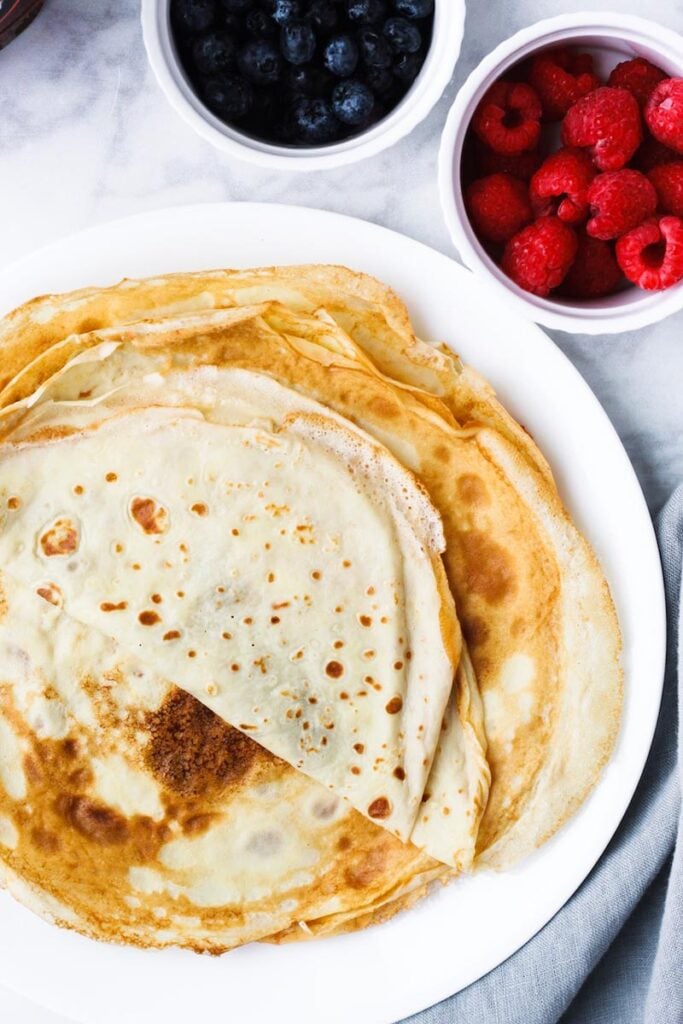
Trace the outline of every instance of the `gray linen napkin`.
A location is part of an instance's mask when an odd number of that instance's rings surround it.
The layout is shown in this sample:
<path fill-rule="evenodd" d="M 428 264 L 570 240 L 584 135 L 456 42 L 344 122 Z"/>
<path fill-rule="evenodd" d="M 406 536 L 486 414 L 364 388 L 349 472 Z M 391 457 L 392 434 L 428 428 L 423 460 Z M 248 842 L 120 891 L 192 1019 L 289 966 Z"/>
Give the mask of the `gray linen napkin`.
<path fill-rule="evenodd" d="M 595 869 L 562 910 L 526 945 L 497 969 L 455 996 L 409 1019 L 412 1024 L 637 1024 L 683 1024 L 683 834 L 679 766 L 682 754 L 677 736 L 677 688 L 682 685 L 683 645 L 679 650 L 678 637 L 683 637 L 681 592 L 683 544 L 683 484 L 670 497 L 657 523 L 667 594 L 669 631 L 667 668 L 662 707 L 650 756 L 640 783 L 621 826 Z"/>

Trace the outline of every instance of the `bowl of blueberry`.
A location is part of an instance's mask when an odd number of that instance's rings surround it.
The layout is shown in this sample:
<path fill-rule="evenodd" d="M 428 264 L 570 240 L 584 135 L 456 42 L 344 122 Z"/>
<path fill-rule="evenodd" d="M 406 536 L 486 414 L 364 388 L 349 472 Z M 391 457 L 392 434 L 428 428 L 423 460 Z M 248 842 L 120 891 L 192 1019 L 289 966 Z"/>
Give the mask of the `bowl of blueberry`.
<path fill-rule="evenodd" d="M 499 45 L 470 75 L 455 100 L 442 137 L 439 172 L 442 207 L 454 243 L 468 267 L 488 278 L 502 294 L 527 316 L 545 326 L 589 334 L 618 332 L 643 327 L 683 308 L 683 37 L 654 22 L 616 12 L 584 12 L 551 18 L 525 29 Z"/>
<path fill-rule="evenodd" d="M 429 113 L 449 81 L 460 50 L 464 24 L 465 0 L 142 0 L 142 16 L 145 45 L 154 73 L 171 104 L 203 137 L 225 151 L 265 166 L 299 170 L 315 170 L 345 165 L 378 153 L 406 135 Z"/>

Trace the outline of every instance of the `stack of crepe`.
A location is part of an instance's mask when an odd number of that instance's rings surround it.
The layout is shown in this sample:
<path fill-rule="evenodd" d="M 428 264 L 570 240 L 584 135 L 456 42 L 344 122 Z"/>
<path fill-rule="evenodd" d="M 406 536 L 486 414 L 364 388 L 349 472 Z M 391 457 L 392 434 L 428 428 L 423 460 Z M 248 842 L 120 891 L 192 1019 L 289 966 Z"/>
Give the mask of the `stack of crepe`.
<path fill-rule="evenodd" d="M 303 266 L 175 275 L 33 300 L 0 322 L 0 881 L 38 914 L 93 937 L 145 946 L 179 945 L 216 953 L 253 940 L 282 941 L 355 929 L 383 920 L 423 896 L 434 883 L 483 866 L 507 868 L 549 838 L 586 799 L 613 747 L 620 713 L 619 630 L 607 585 L 594 555 L 569 519 L 540 449 L 497 401 L 490 386 L 446 348 L 417 340 L 401 300 L 377 281 L 339 267 Z"/>

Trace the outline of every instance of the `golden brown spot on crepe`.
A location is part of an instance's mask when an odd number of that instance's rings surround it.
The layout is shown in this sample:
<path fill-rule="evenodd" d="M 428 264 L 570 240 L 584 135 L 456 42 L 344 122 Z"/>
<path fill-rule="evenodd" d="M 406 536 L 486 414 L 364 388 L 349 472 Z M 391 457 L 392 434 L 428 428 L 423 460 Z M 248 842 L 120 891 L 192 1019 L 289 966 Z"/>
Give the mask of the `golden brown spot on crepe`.
<path fill-rule="evenodd" d="M 163 599 L 161 595 L 157 593 L 152 593 L 151 598 L 152 602 L 156 604 L 162 603 Z"/>
<path fill-rule="evenodd" d="M 352 774 L 356 775 L 360 775 L 361 773 L 361 769 L 357 766 L 352 766 L 350 770 Z"/>
<path fill-rule="evenodd" d="M 144 610 L 138 615 L 138 619 L 141 624 L 147 626 L 152 626 L 161 621 L 161 619 L 157 612 L 153 610 Z"/>
<path fill-rule="evenodd" d="M 188 658 L 195 658 L 197 653 L 194 649 L 189 649 L 187 653 Z"/>
<path fill-rule="evenodd" d="M 124 600 L 117 603 L 106 601 L 100 603 L 100 610 L 104 612 L 110 612 L 124 610 L 128 607 L 128 602 Z"/>
<path fill-rule="evenodd" d="M 511 559 L 503 547 L 482 532 L 472 530 L 463 534 L 461 540 L 464 559 L 466 584 L 470 592 L 480 595 L 490 604 L 498 604 L 514 591 L 516 584 L 516 576 Z"/>
<path fill-rule="evenodd" d="M 394 419 L 400 416 L 401 412 L 397 402 L 391 401 L 384 396 L 376 395 L 368 402 L 369 409 L 374 412 L 382 419 Z"/>
<path fill-rule="evenodd" d="M 148 497 L 134 497 L 130 504 L 130 513 L 132 517 L 145 534 L 150 535 L 162 534 L 168 529 L 169 521 L 168 511 L 153 499 Z"/>
<path fill-rule="evenodd" d="M 105 477 L 106 482 L 114 482 L 118 480 L 118 475 L 114 472 L 108 472 Z"/>
<path fill-rule="evenodd" d="M 372 617 L 367 615 L 359 615 L 358 620 L 361 626 L 368 628 L 372 626 Z"/>
<path fill-rule="evenodd" d="M 312 580 L 313 579 L 317 581 L 321 579 L 321 572 L 317 570 L 313 570 L 311 573 Z"/>
<path fill-rule="evenodd" d="M 337 650 L 342 649 L 344 646 L 344 641 L 340 640 L 336 640 L 333 644 L 333 648 Z"/>
<path fill-rule="evenodd" d="M 197 515 L 201 517 L 205 517 L 208 513 L 208 508 L 206 504 L 201 502 L 196 502 L 191 507 L 191 511 Z"/>
<path fill-rule="evenodd" d="M 196 836 L 208 830 L 217 818 L 217 815 L 209 813 L 199 813 L 183 819 L 181 824 L 182 830 L 185 835 L 192 835 Z"/>
<path fill-rule="evenodd" d="M 405 780 L 405 770 L 399 766 L 394 769 L 393 774 L 399 781 Z"/>
<path fill-rule="evenodd" d="M 388 798 L 381 796 L 372 801 L 368 808 L 368 814 L 370 818 L 384 820 L 391 814 L 392 807 Z"/>
<path fill-rule="evenodd" d="M 448 447 L 442 444 L 437 444 L 433 449 L 434 458 L 441 463 L 448 464 L 450 457 L 450 451 Z"/>
<path fill-rule="evenodd" d="M 457 481 L 457 487 L 459 496 L 465 504 L 473 506 L 485 506 L 490 504 L 490 498 L 484 481 L 478 476 L 474 474 L 462 474 Z"/>
<path fill-rule="evenodd" d="M 93 842 L 103 845 L 117 845 L 125 842 L 128 832 L 127 820 L 112 808 L 84 796 L 63 794 L 56 799 L 56 810 L 70 825 Z"/>
<path fill-rule="evenodd" d="M 150 742 L 146 751 L 147 764 L 159 782 L 169 790 L 182 796 L 204 796 L 208 793 L 217 793 L 241 783 L 257 762 L 279 764 L 277 759 L 236 729 L 228 725 L 208 708 L 184 691 L 174 690 L 166 699 L 159 709 L 147 715 L 146 723 L 150 736 Z"/>
<path fill-rule="evenodd" d="M 394 662 L 394 669 L 398 671 L 402 669 L 403 667 L 403 662 L 399 660 L 398 660 Z"/>
<path fill-rule="evenodd" d="M 364 753 L 365 747 L 363 743 L 356 743 L 353 748 L 356 752 L 360 754 Z"/>
<path fill-rule="evenodd" d="M 58 425 L 56 426 L 49 426 L 41 427 L 32 432 L 25 440 L 36 443 L 61 439 L 68 437 L 78 432 L 78 428 L 64 425 Z"/>
<path fill-rule="evenodd" d="M 56 852 L 59 848 L 60 844 L 58 835 L 44 828 L 37 827 L 31 830 L 31 838 L 35 846 L 40 850 L 51 854 Z"/>
<path fill-rule="evenodd" d="M 347 884 L 354 889 L 367 888 L 383 874 L 386 864 L 386 851 L 382 844 L 372 849 L 357 863 L 345 870 L 344 877 Z"/>
<path fill-rule="evenodd" d="M 345 691 L 341 691 L 339 695 L 340 699 L 343 700 L 348 700 L 349 698 L 349 694 Z"/>
<path fill-rule="evenodd" d="M 352 845 L 352 841 L 350 837 L 344 835 L 339 838 L 337 844 L 337 848 L 340 852 L 344 852 L 349 850 Z"/>
<path fill-rule="evenodd" d="M 279 616 L 271 616 L 270 620 L 271 624 L 276 624 L 280 623 L 281 620 Z"/>
<path fill-rule="evenodd" d="M 482 646 L 488 638 L 490 630 L 488 624 L 483 618 L 474 615 L 463 617 L 462 626 L 466 641 L 472 647 Z"/>
<path fill-rule="evenodd" d="M 67 517 L 59 517 L 54 523 L 40 538 L 40 544 L 44 554 L 49 557 L 56 556 L 65 556 L 73 553 L 77 550 L 79 542 L 79 536 L 77 528 L 71 519 Z"/>
<path fill-rule="evenodd" d="M 62 594 L 60 589 L 55 583 L 49 583 L 44 586 L 37 587 L 36 593 L 42 598 L 52 605 L 57 606 L 61 603 Z"/>
<path fill-rule="evenodd" d="M 16 496 L 10 496 L 7 501 L 7 508 L 11 510 L 15 510 L 19 508 L 21 504 L 21 499 Z"/>
<path fill-rule="evenodd" d="M 327 675 L 332 678 L 339 678 L 343 675 L 344 669 L 343 665 L 339 661 L 332 660 L 324 667 Z"/>
<path fill-rule="evenodd" d="M 176 630 L 168 630 L 163 636 L 163 641 L 169 641 L 173 640 L 178 639 L 181 635 L 180 631 Z"/>
<path fill-rule="evenodd" d="M 401 697 L 397 695 L 390 699 L 386 705 L 385 709 L 388 714 L 396 714 L 400 712 L 403 706 L 403 702 Z"/>
<path fill-rule="evenodd" d="M 236 537 L 237 536 L 239 536 L 239 531 L 236 527 L 231 530 L 231 534 Z"/>
<path fill-rule="evenodd" d="M 80 496 L 84 493 L 84 489 L 85 490 L 83 486 L 79 484 L 78 484 L 73 487 L 73 491 L 75 495 Z"/>

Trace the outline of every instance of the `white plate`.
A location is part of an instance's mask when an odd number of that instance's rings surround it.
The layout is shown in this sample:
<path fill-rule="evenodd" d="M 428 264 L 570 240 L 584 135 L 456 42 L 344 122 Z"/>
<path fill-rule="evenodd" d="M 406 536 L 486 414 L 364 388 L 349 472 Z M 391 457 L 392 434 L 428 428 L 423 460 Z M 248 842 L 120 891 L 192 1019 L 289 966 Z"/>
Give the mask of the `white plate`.
<path fill-rule="evenodd" d="M 303 208 L 256 204 L 199 205 L 158 211 L 94 228 L 42 250 L 3 272 L 0 282 L 0 314 L 36 294 L 169 271 L 315 261 L 340 263 L 373 273 L 392 285 L 408 303 L 419 333 L 447 341 L 494 384 L 503 400 L 537 438 L 556 472 L 561 493 L 601 558 L 616 600 L 625 640 L 626 699 L 623 725 L 615 753 L 591 799 L 558 835 L 513 872 L 459 880 L 382 926 L 349 936 L 281 947 L 254 944 L 216 959 L 176 950 L 151 952 L 99 944 L 43 923 L 4 894 L 0 894 L 0 983 L 84 1024 L 177 1024 L 215 1018 L 284 1024 L 389 1024 L 440 1000 L 476 980 L 516 951 L 556 913 L 589 873 L 624 814 L 645 763 L 659 707 L 664 664 L 665 616 L 659 558 L 649 516 L 631 465 L 607 417 L 579 374 L 539 328 L 517 317 L 488 285 L 445 257 L 403 236 L 358 220 Z"/>

